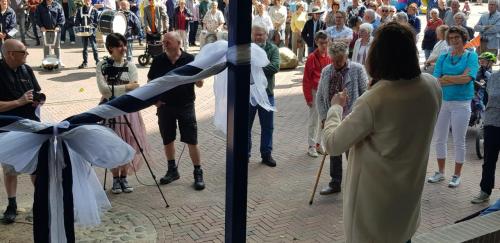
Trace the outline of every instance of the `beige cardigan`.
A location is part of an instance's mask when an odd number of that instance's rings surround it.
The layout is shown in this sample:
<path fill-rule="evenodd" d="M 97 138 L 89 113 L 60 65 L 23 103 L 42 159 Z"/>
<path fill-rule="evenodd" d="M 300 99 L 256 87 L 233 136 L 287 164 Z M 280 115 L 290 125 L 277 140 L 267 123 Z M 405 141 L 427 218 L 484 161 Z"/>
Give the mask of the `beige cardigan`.
<path fill-rule="evenodd" d="M 324 131 L 324 143 L 329 154 L 339 155 L 350 148 L 343 202 L 343 213 L 345 232 L 347 242 L 386 242 L 403 243 L 410 239 L 418 228 L 420 219 L 420 204 L 434 126 L 441 106 L 441 89 L 436 79 L 427 73 L 412 80 L 390 81 L 380 81 L 358 98 L 351 113 L 342 121 L 343 108 L 336 104 L 329 109 Z"/>

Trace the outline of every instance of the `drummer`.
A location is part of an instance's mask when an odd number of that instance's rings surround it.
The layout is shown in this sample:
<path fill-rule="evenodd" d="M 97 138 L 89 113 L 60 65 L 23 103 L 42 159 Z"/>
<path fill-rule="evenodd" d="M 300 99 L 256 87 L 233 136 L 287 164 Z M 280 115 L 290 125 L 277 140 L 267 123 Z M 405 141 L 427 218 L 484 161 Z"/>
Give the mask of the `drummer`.
<path fill-rule="evenodd" d="M 97 26 L 98 13 L 97 9 L 92 6 L 92 0 L 83 0 L 84 5 L 78 9 L 76 16 L 75 23 L 76 26 L 81 26 L 90 27 L 91 36 L 82 36 L 83 50 L 82 55 L 83 53 L 83 63 L 77 68 L 81 69 L 86 68 L 88 63 L 88 45 L 90 44 L 93 54 L 94 60 L 96 64 L 99 62 L 96 40 L 95 30 Z"/>
<path fill-rule="evenodd" d="M 132 58 L 132 53 L 133 41 L 135 37 L 137 37 L 142 30 L 141 23 L 139 19 L 134 13 L 130 11 L 130 3 L 126 0 L 121 0 L 119 3 L 120 11 L 126 16 L 127 22 L 127 28 L 125 36 L 127 39 L 127 61 L 131 62 Z"/>
<path fill-rule="evenodd" d="M 64 64 L 62 62 L 60 54 L 60 42 L 59 33 L 61 28 L 65 23 L 65 19 L 63 10 L 61 5 L 57 2 L 53 0 L 43 0 L 43 2 L 37 6 L 36 11 L 35 9 L 36 22 L 43 34 L 45 32 L 48 40 L 55 40 L 54 51 L 59 61 L 59 66 L 64 68 Z M 49 54 L 49 49 L 48 45 L 44 41 L 44 58 Z"/>

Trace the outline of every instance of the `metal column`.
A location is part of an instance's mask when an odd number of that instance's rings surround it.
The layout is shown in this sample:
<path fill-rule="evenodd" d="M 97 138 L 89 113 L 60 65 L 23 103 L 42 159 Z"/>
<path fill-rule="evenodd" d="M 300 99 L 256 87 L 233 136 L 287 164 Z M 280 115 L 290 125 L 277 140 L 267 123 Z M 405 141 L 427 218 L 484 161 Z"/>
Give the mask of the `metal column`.
<path fill-rule="evenodd" d="M 250 76 L 250 65 L 248 61 L 250 41 L 251 39 L 251 0 L 231 0 L 229 4 L 229 19 L 228 23 L 229 35 L 229 48 L 237 48 L 238 51 L 234 52 L 230 51 L 228 57 L 228 100 L 227 129 L 226 184 L 225 225 L 225 242 L 230 243 L 239 243 L 246 242 L 247 193 L 248 175 L 248 119 Z"/>

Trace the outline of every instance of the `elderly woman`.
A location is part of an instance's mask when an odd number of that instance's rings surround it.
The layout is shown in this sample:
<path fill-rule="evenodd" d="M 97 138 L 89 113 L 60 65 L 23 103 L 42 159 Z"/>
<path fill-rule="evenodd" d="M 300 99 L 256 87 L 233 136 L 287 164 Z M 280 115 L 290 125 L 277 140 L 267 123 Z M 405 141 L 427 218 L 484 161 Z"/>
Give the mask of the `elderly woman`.
<path fill-rule="evenodd" d="M 460 26 L 466 29 L 468 36 L 468 40 L 471 40 L 473 37 L 474 39 L 474 34 L 475 32 L 473 28 L 466 26 L 466 22 L 467 16 L 462 12 L 457 12 L 453 17 L 455 22 L 455 26 Z"/>
<path fill-rule="evenodd" d="M 424 37 L 422 43 L 422 49 L 424 50 L 425 54 L 425 58 L 427 61 L 437 41 L 437 35 L 436 30 L 439 26 L 443 25 L 443 21 L 439 17 L 439 11 L 436 9 L 432 9 L 430 12 L 430 18 L 428 19 L 426 27 L 424 31 Z"/>
<path fill-rule="evenodd" d="M 300 61 L 301 63 L 304 56 L 305 46 L 305 45 L 301 37 L 301 34 L 307 20 L 307 15 L 305 11 L 304 13 L 304 7 L 302 3 L 297 3 L 297 8 L 296 12 L 292 15 L 291 23 L 292 39 L 292 51 L 297 55 L 299 63 Z M 297 52 L 298 49 L 298 54 Z"/>
<path fill-rule="evenodd" d="M 343 42 L 349 45 L 349 44 L 353 38 L 353 33 L 352 29 L 351 29 L 345 25 L 346 23 L 347 13 L 343 11 L 338 11 L 335 15 L 335 25 L 327 28 L 326 31 L 331 41 L 339 42 Z"/>
<path fill-rule="evenodd" d="M 446 33 L 449 28 L 447 25 L 440 25 L 436 30 L 436 34 L 438 42 L 434 45 L 432 52 L 430 54 L 429 58 L 426 60 L 425 65 L 427 67 L 433 67 L 439 56 L 443 53 L 447 51 L 448 51 L 448 44 L 445 38 Z"/>
<path fill-rule="evenodd" d="M 373 79 L 370 90 L 357 100 L 349 116 L 345 117 L 345 113 L 351 100 L 351 95 L 345 92 L 334 94 L 325 124 L 323 141 L 329 154 L 337 156 L 350 149 L 346 176 L 347 180 L 343 200 L 343 214 L 346 242 L 407 242 L 417 230 L 419 223 L 421 198 L 428 160 L 433 128 L 435 124 L 441 101 L 441 90 L 435 78 L 427 74 L 421 74 L 419 66 L 418 54 L 412 28 L 407 25 L 391 22 L 380 27 L 375 34 L 366 65 L 369 74 Z"/>
<path fill-rule="evenodd" d="M 328 11 L 325 17 L 325 22 L 327 27 L 330 27 L 335 25 L 335 14 L 339 11 L 340 5 L 339 1 L 338 0 L 334 0 L 332 3 L 331 8 L 332 9 Z"/>
<path fill-rule="evenodd" d="M 219 31 L 223 28 L 225 22 L 223 14 L 219 9 L 218 11 L 218 5 L 217 1 L 212 1 L 210 4 L 210 9 L 206 14 L 203 19 L 204 26 L 202 27 L 209 33 L 215 33 Z"/>
<path fill-rule="evenodd" d="M 174 25 L 173 23 L 174 28 L 179 34 L 181 37 L 183 41 L 182 46 L 183 44 L 183 50 L 187 51 L 188 45 L 188 38 L 187 34 L 189 31 L 189 23 L 192 19 L 192 13 L 186 7 L 186 0 L 179 0 L 178 5 L 179 6 L 175 8 L 174 13 Z"/>
<path fill-rule="evenodd" d="M 276 37 L 275 37 L 278 33 L 279 35 L 280 42 L 283 42 L 285 38 L 285 29 L 286 25 L 287 11 L 286 7 L 282 5 L 282 0 L 274 0 L 274 5 L 269 8 L 269 14 L 271 18 L 273 25 L 273 31 L 271 31 L 270 39 L 274 41 Z"/>
<path fill-rule="evenodd" d="M 400 24 L 408 24 L 409 18 L 408 20 L 408 15 L 404 12 L 399 12 L 394 15 L 393 20 L 394 21 Z"/>
<path fill-rule="evenodd" d="M 468 35 L 464 28 L 457 26 L 453 26 L 447 31 L 446 38 L 448 43 L 451 48 L 451 51 L 441 54 L 438 59 L 435 66 L 433 75 L 437 78 L 443 89 L 443 104 L 441 108 L 434 132 L 437 162 L 439 170 L 432 176 L 428 180 L 429 183 L 435 183 L 444 180 L 445 165 L 447 154 L 447 144 L 448 136 L 451 126 L 455 153 L 455 169 L 448 186 L 452 188 L 457 187 L 460 183 L 460 179 L 462 167 L 465 160 L 466 147 L 465 146 L 465 137 L 471 114 L 471 101 L 474 95 L 474 81 L 479 68 L 478 61 L 478 57 L 475 52 L 464 49 L 464 45 L 467 41 Z"/>
<path fill-rule="evenodd" d="M 392 21 L 391 12 L 390 14 L 391 8 L 391 6 L 386 5 L 382 5 L 380 8 L 380 15 L 381 19 L 380 22 L 383 23 L 387 23 Z"/>
<path fill-rule="evenodd" d="M 347 116 L 351 111 L 353 105 L 357 98 L 363 94 L 367 88 L 368 77 L 362 65 L 348 60 L 348 45 L 344 42 L 333 42 L 328 49 L 332 64 L 328 65 L 322 70 L 317 93 L 316 103 L 320 120 L 323 127 L 330 106 L 330 101 L 333 96 L 341 92 L 345 92 L 349 96 L 349 100 L 346 104 L 341 119 Z M 330 172 L 331 180 L 328 186 L 321 190 L 320 194 L 325 195 L 341 192 L 342 172 L 342 153 L 338 153 L 334 156 L 330 156 Z"/>
<path fill-rule="evenodd" d="M 270 31 L 273 30 L 273 24 L 271 19 L 269 15 L 265 9 L 265 7 L 264 5 L 260 3 L 256 3 L 256 12 L 257 14 L 253 16 L 252 23 L 252 24 L 256 24 L 264 26 L 267 28 L 267 33 L 270 34 Z"/>
<path fill-rule="evenodd" d="M 109 60 L 103 60 L 98 63 L 96 69 L 97 85 L 102 96 L 103 101 L 111 99 L 122 95 L 139 87 L 138 80 L 138 73 L 135 64 L 125 61 L 124 58 L 127 51 L 127 41 L 125 37 L 118 33 L 113 33 L 107 36 L 105 46 L 111 56 Z M 113 180 L 112 193 L 117 194 L 122 192 L 129 193 L 133 191 L 132 187 L 128 185 L 127 177 L 128 173 L 139 170 L 142 160 L 140 153 L 139 146 L 145 148 L 146 154 L 149 149 L 146 137 L 145 126 L 140 112 L 133 112 L 116 118 L 108 123 L 120 137 L 137 151 L 132 163 L 111 169 L 113 176 Z M 127 67 L 128 71 L 119 73 L 116 81 L 110 81 L 107 77 L 102 74 L 103 67 L 110 65 L 116 67 Z M 137 143 L 130 129 L 132 129 L 139 143 Z M 132 128 L 127 127 L 127 119 Z"/>
<path fill-rule="evenodd" d="M 365 65 L 366 58 L 369 52 L 370 46 L 373 39 L 372 34 L 373 29 L 372 25 L 368 24 L 369 23 L 365 23 L 360 26 L 359 35 L 359 37 L 354 46 L 352 58 L 351 61 L 359 63 Z"/>
<path fill-rule="evenodd" d="M 495 184 L 495 171 L 500 149 L 500 72 L 496 72 L 491 76 L 487 86 L 488 102 L 484 115 L 484 158 L 482 174 L 480 185 L 481 192 L 470 202 L 474 203 L 482 203 L 488 201 L 489 197 L 491 194 Z"/>

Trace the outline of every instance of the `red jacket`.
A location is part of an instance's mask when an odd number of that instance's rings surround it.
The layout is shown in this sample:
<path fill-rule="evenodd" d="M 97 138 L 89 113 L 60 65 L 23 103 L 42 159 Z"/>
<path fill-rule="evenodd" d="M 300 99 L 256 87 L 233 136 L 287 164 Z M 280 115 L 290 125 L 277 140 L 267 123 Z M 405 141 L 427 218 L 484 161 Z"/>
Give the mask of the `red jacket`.
<path fill-rule="evenodd" d="M 322 69 L 326 66 L 331 63 L 331 58 L 327 55 L 322 57 L 319 52 L 317 48 L 313 53 L 309 54 L 305 66 L 304 70 L 303 83 L 303 92 L 307 103 L 313 102 L 312 90 L 317 90 L 321 74 Z"/>

